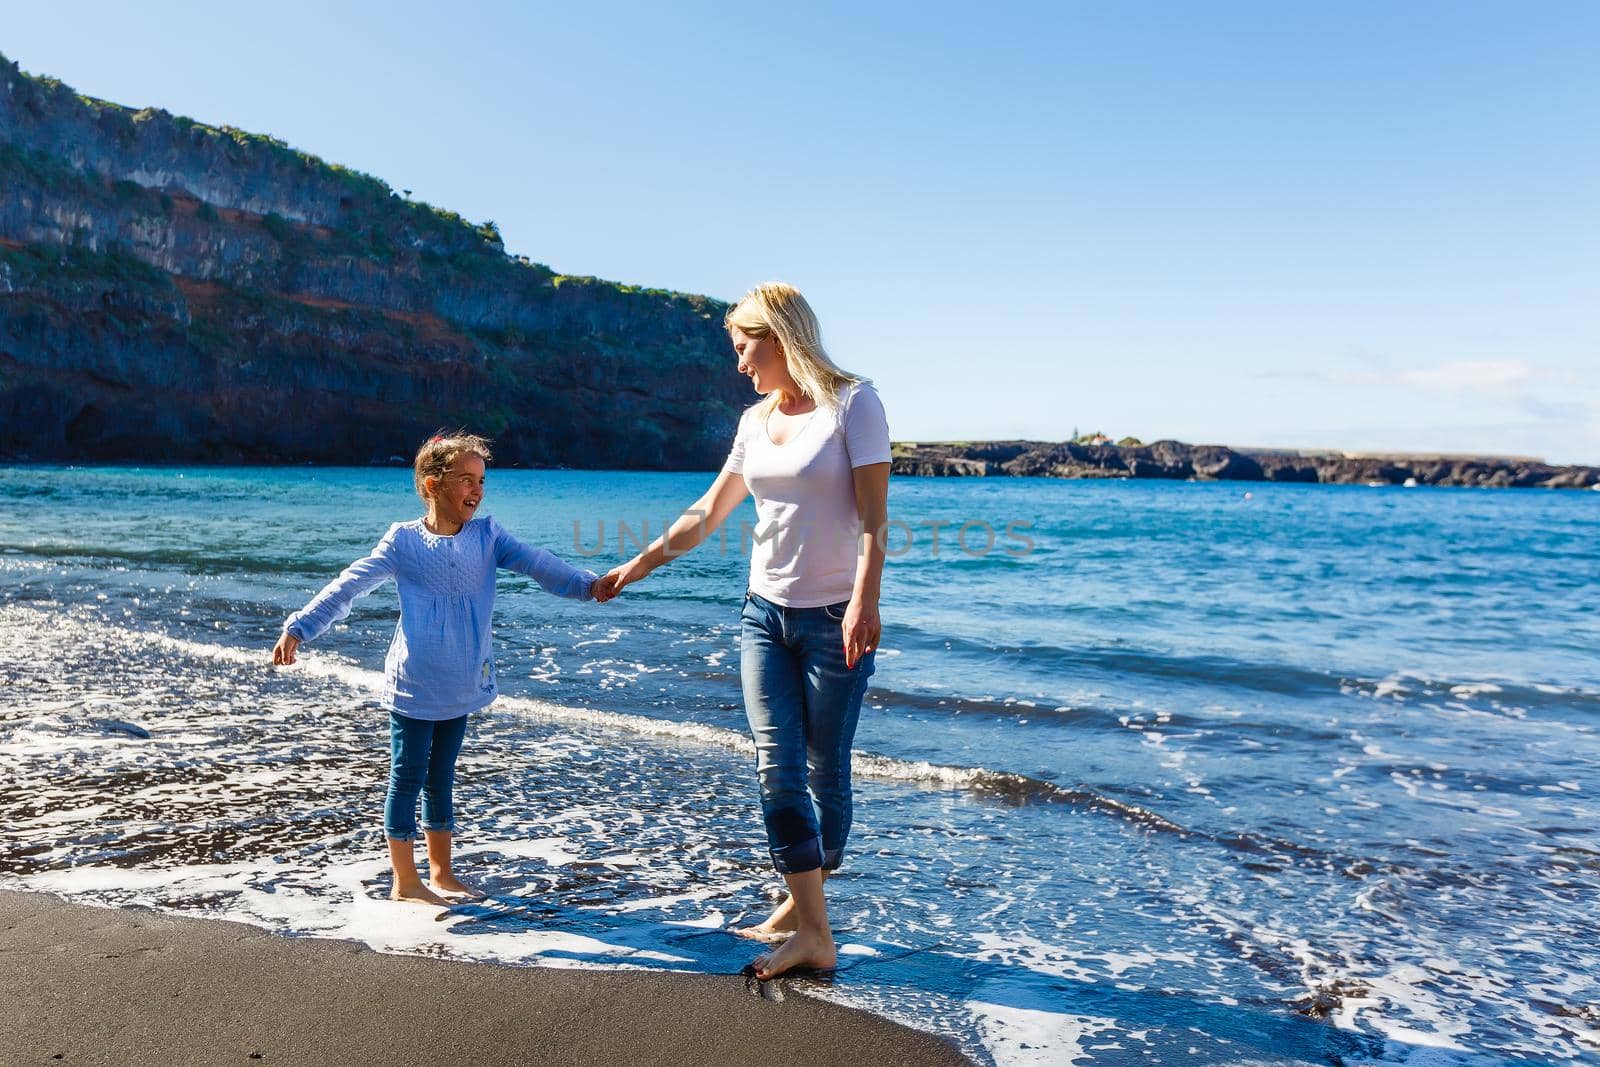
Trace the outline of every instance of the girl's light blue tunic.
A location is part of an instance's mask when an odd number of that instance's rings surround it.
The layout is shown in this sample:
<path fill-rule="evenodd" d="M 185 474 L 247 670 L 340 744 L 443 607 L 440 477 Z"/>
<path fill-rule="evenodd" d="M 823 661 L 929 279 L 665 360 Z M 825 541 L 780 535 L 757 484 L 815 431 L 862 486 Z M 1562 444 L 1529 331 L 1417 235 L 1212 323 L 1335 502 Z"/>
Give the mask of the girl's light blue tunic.
<path fill-rule="evenodd" d="M 530 547 L 514 537 L 489 515 L 468 521 L 456 535 L 431 534 L 420 519 L 392 525 L 368 556 L 351 564 L 286 622 L 284 630 L 303 642 L 312 642 L 349 614 L 353 601 L 392 578 L 398 586 L 401 615 L 385 661 L 384 707 L 414 719 L 447 720 L 488 706 L 497 695 L 492 645 L 492 622 L 497 568 L 528 575 L 546 590 L 562 597 L 590 600 L 595 573 L 570 566 L 545 549 Z"/>

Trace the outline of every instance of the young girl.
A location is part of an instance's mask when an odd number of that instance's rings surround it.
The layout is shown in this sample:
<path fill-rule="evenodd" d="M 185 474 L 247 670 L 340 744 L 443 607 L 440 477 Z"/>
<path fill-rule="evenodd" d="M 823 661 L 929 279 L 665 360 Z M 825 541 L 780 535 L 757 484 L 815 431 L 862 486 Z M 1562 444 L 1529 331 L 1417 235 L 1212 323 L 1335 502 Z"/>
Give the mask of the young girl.
<path fill-rule="evenodd" d="M 397 584 L 402 612 L 386 658 L 383 703 L 390 711 L 391 769 L 384 820 L 394 878 L 391 899 L 448 906 L 448 898 L 477 895 L 451 872 L 453 774 L 469 713 L 487 707 L 496 697 L 491 626 L 498 567 L 529 575 L 548 591 L 572 599 L 611 599 L 610 589 L 594 590 L 595 574 L 566 564 L 546 550 L 525 546 L 489 516 L 475 516 L 484 496 L 488 440 L 462 433 L 432 438 L 419 449 L 414 462 L 414 484 L 427 509 L 424 518 L 393 524 L 371 553 L 348 567 L 288 620 L 272 654 L 274 664 L 293 664 L 299 644 L 314 640 L 349 613 L 352 602 L 392 578 Z M 415 862 L 416 806 L 420 791 L 430 874 L 429 885 L 422 884 Z"/>

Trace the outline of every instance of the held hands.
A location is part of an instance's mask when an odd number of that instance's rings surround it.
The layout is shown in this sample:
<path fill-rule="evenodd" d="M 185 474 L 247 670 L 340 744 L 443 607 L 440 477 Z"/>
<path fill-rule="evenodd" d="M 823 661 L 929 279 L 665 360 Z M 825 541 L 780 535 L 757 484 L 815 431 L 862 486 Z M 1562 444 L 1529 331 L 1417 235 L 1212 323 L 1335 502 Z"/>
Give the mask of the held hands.
<path fill-rule="evenodd" d="M 881 637 L 881 622 L 876 604 L 864 604 L 859 597 L 850 601 L 841 624 L 847 668 L 853 669 L 864 656 L 877 648 Z"/>
<path fill-rule="evenodd" d="M 604 603 L 616 597 L 624 587 L 646 577 L 648 572 L 641 564 L 639 558 L 635 557 L 624 564 L 620 565 L 595 581 L 591 591 L 597 603 Z"/>
<path fill-rule="evenodd" d="M 285 631 L 280 637 L 273 649 L 273 665 L 289 665 L 296 662 L 296 651 L 300 642 L 298 638 Z"/>

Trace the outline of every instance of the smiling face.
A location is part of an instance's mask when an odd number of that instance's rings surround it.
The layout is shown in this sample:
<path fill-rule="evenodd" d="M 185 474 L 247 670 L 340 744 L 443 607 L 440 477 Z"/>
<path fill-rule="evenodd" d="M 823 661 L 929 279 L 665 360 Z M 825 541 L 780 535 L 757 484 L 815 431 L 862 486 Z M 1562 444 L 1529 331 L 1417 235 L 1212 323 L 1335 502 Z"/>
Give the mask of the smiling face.
<path fill-rule="evenodd" d="M 485 490 L 485 462 L 480 456 L 470 453 L 463 453 L 451 461 L 442 476 L 425 479 L 426 498 L 429 506 L 428 523 L 436 533 L 452 534 L 459 531 L 475 514 L 482 501 Z"/>
<path fill-rule="evenodd" d="M 781 343 L 775 335 L 756 337 L 747 333 L 737 325 L 729 325 L 729 332 L 738 360 L 738 371 L 750 378 L 757 393 L 765 395 L 779 389 L 792 393 L 794 382 L 788 371 Z"/>

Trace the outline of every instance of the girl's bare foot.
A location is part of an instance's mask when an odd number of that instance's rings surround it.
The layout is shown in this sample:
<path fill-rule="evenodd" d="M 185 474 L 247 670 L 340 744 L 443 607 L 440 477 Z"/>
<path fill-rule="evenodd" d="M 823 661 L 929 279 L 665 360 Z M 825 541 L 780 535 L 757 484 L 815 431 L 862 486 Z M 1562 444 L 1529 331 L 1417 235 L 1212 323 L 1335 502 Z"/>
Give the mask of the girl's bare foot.
<path fill-rule="evenodd" d="M 390 895 L 391 901 L 422 904 L 443 907 L 451 907 L 451 902 L 440 896 L 419 882 L 414 885 L 401 886 L 397 885 L 392 888 Z"/>
<path fill-rule="evenodd" d="M 797 932 L 774 951 L 757 958 L 752 964 L 757 978 L 764 981 L 777 977 L 796 968 L 809 968 L 817 970 L 832 970 L 837 963 L 835 943 L 829 930 L 804 929 Z"/>
<path fill-rule="evenodd" d="M 799 927 L 793 897 L 788 895 L 777 907 L 768 918 L 761 923 L 739 929 L 735 932 L 744 937 L 776 944 L 786 940 Z"/>
<path fill-rule="evenodd" d="M 483 899 L 486 895 L 480 890 L 459 880 L 451 873 L 446 872 L 433 875 L 430 879 L 429 885 L 435 893 L 445 896 L 473 899 Z"/>

